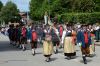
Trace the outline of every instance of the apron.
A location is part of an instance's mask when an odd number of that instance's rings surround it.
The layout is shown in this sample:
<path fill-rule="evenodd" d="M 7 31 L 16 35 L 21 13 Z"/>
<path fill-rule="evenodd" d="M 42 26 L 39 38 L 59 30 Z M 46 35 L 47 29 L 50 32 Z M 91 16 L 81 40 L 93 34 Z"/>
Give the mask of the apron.
<path fill-rule="evenodd" d="M 64 44 L 64 51 L 65 55 L 69 56 L 73 56 L 76 55 L 75 50 L 75 44 L 73 44 L 72 39 L 72 37 L 65 37 Z"/>
<path fill-rule="evenodd" d="M 52 55 L 53 51 L 53 46 L 52 41 L 43 41 L 43 51 L 44 55 Z"/>

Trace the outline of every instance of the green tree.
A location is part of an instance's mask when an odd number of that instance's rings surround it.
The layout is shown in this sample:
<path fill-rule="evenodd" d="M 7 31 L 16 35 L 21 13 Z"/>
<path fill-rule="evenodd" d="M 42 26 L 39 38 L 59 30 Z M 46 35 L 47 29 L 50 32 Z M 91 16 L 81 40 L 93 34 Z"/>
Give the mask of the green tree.
<path fill-rule="evenodd" d="M 13 20 L 18 14 L 18 10 L 16 4 L 15 4 L 10 1 L 8 1 L 5 6 L 2 7 L 0 14 L 0 19 L 5 22 L 8 23 L 8 22 Z"/>
<path fill-rule="evenodd" d="M 95 4 L 95 11 L 100 12 L 100 0 L 94 0 Z"/>
<path fill-rule="evenodd" d="M 77 12 L 82 13 L 89 13 L 97 11 L 100 11 L 100 0 L 31 0 L 30 5 L 30 13 L 33 20 L 43 19 L 43 14 L 44 16 L 45 11 L 50 12 L 50 14 L 53 18 L 55 15 L 60 15 L 66 13 L 79 13 Z"/>
<path fill-rule="evenodd" d="M 30 12 L 31 18 L 35 20 L 38 19 L 39 19 L 39 18 L 41 14 L 40 9 L 42 5 L 42 2 L 45 0 L 31 0 L 30 3 Z"/>
<path fill-rule="evenodd" d="M 3 4 L 0 0 L 0 12 L 2 7 L 3 7 Z"/>

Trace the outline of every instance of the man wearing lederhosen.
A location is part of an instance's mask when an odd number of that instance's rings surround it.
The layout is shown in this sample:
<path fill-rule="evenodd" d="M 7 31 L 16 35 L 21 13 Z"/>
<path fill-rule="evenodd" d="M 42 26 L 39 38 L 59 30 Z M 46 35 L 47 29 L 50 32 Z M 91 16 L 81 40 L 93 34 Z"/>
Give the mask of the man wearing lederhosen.
<path fill-rule="evenodd" d="M 77 41 L 80 45 L 81 47 L 82 57 L 85 65 L 86 64 L 87 64 L 86 56 L 89 56 L 90 52 L 90 49 L 89 48 L 91 44 L 91 40 L 90 31 L 89 33 L 86 26 L 84 27 L 82 28 L 84 29 L 79 30 L 81 29 L 78 30 L 77 37 Z"/>
<path fill-rule="evenodd" d="M 32 55 L 34 56 L 36 54 L 35 49 L 36 51 L 37 45 L 38 35 L 36 31 L 36 26 L 34 27 L 32 27 L 32 38 L 31 43 Z"/>
<path fill-rule="evenodd" d="M 26 46 L 25 45 L 27 42 L 27 30 L 25 26 L 22 26 L 21 31 L 21 43 L 23 51 L 27 50 L 26 49 Z"/>

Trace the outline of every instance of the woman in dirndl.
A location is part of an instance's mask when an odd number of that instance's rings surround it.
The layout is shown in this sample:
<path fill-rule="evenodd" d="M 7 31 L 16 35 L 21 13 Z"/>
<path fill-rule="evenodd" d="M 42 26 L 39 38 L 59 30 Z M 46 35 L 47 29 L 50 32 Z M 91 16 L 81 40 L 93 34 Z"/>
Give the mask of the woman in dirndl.
<path fill-rule="evenodd" d="M 95 35 L 93 29 L 91 29 L 91 42 L 92 44 L 90 46 L 90 56 L 94 56 L 95 52 L 95 40 L 94 42 L 95 38 Z"/>
<path fill-rule="evenodd" d="M 75 44 L 73 42 L 72 32 L 70 30 L 66 30 L 65 27 L 63 32 L 62 39 L 62 43 L 64 43 L 64 55 L 67 56 L 66 59 L 70 60 L 72 56 L 75 56 L 76 55 L 75 48 Z"/>
<path fill-rule="evenodd" d="M 51 32 L 51 28 L 46 28 L 45 30 L 44 28 L 45 36 L 45 40 L 43 42 L 43 53 L 46 58 L 46 62 L 48 62 L 52 59 L 50 58 L 53 52 L 53 46 L 52 41 L 51 37 L 52 39 L 50 32 Z"/>

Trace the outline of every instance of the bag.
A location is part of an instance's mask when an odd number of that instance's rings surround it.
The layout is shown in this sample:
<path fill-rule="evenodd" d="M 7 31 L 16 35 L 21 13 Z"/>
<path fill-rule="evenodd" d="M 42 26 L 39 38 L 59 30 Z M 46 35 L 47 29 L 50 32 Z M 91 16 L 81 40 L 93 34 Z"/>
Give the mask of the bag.
<path fill-rule="evenodd" d="M 34 30 L 34 32 L 32 32 L 32 41 L 37 41 L 37 34 Z"/>

